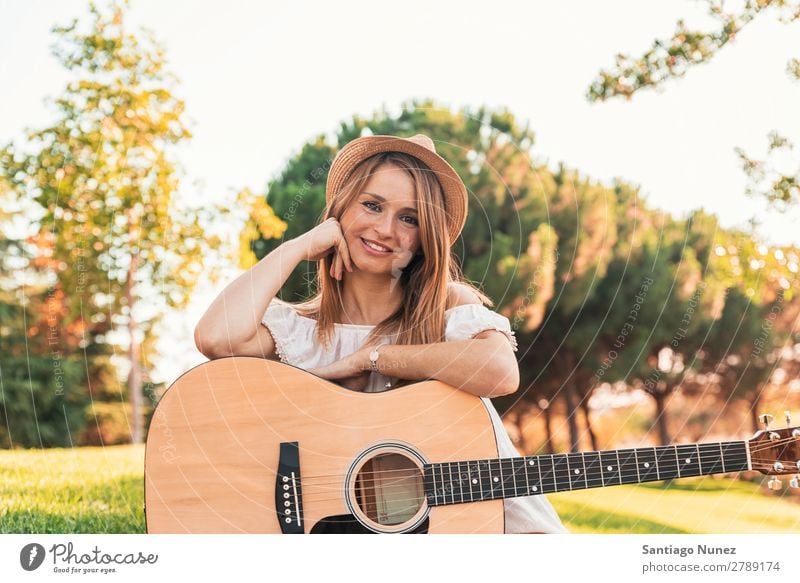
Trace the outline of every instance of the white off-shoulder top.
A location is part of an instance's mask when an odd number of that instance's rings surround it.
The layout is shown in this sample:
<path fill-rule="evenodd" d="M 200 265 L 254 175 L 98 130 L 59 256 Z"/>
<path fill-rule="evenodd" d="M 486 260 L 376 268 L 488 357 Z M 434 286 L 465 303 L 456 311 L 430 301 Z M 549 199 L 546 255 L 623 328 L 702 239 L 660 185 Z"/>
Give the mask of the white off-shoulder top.
<path fill-rule="evenodd" d="M 299 314 L 292 304 L 276 299 L 272 300 L 262 319 L 262 324 L 268 328 L 275 342 L 277 352 L 282 362 L 305 370 L 333 363 L 355 352 L 362 347 L 374 326 L 351 324 L 335 324 L 335 332 L 331 339 L 330 349 L 326 350 L 316 339 L 316 320 Z M 504 499 L 505 523 L 505 533 L 564 533 L 568 532 L 544 495 Z M 505 334 L 516 352 L 517 342 L 507 318 L 479 304 L 463 304 L 445 311 L 445 341 L 469 340 L 484 330 L 496 330 Z M 516 457 L 521 455 L 513 444 L 494 406 L 488 398 L 482 398 L 493 423 L 500 457 Z M 365 392 L 379 392 L 387 390 L 387 383 L 394 385 L 395 379 L 371 372 L 371 377 Z M 394 343 L 395 335 L 390 335 L 380 340 L 382 344 Z"/>

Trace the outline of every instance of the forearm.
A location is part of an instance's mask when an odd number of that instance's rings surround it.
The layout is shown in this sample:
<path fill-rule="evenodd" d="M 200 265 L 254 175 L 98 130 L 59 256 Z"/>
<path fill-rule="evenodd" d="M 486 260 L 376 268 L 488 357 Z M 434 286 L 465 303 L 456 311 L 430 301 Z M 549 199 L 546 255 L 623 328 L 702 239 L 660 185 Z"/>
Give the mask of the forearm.
<path fill-rule="evenodd" d="M 234 345 L 248 340 L 253 337 L 268 306 L 303 257 L 301 250 L 295 240 L 290 240 L 279 246 L 250 269 L 232 282 L 217 296 L 200 320 L 195 331 L 195 338 L 205 346 L 221 346 Z"/>
<path fill-rule="evenodd" d="M 378 371 L 386 376 L 415 381 L 435 379 L 480 397 L 495 397 L 515 392 L 519 384 L 519 372 L 516 360 L 504 337 L 497 337 L 417 345 L 399 345 L 391 344 L 381 346 L 378 362 Z M 369 361 L 364 367 L 369 370 Z"/>

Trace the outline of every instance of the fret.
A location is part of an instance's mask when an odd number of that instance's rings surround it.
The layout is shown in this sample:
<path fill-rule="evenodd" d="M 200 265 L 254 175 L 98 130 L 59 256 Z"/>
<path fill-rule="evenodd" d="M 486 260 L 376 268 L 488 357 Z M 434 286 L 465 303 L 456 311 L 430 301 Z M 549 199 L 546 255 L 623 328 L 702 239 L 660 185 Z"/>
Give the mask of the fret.
<path fill-rule="evenodd" d="M 603 478 L 602 463 L 599 451 L 584 452 L 584 462 L 586 469 L 586 487 L 589 488 L 603 486 Z"/>
<path fill-rule="evenodd" d="M 677 445 L 676 448 L 680 472 L 681 477 L 689 477 L 702 475 L 700 469 L 700 461 L 697 452 L 697 446 L 693 445 Z"/>
<path fill-rule="evenodd" d="M 540 457 L 527 457 L 525 463 L 525 469 L 527 492 L 530 495 L 542 492 L 542 483 Z"/>
<path fill-rule="evenodd" d="M 745 442 L 727 442 L 722 444 L 723 453 L 724 467 L 726 472 L 739 471 L 744 471 L 748 469 L 746 446 Z"/>
<path fill-rule="evenodd" d="M 699 475 L 705 475 L 706 473 L 703 467 L 703 462 L 700 450 L 700 448 L 699 444 L 694 444 L 694 447 L 696 452 L 697 460 L 698 458 Z"/>
<path fill-rule="evenodd" d="M 450 499 L 450 503 L 455 503 L 455 493 L 454 482 L 452 472 L 452 463 L 446 463 L 447 470 L 447 474 L 446 487 Z"/>
<path fill-rule="evenodd" d="M 656 448 L 657 461 L 659 470 L 659 476 L 661 480 L 670 480 L 680 477 L 677 454 L 674 446 L 660 446 Z"/>
<path fill-rule="evenodd" d="M 513 496 L 518 496 L 526 494 L 522 481 L 524 470 L 524 458 L 515 457 L 510 459 L 511 470 L 512 474 Z"/>
<path fill-rule="evenodd" d="M 587 488 L 584 462 L 582 453 L 571 453 L 567 455 L 568 470 L 571 482 L 570 488 L 573 490 Z"/>
<path fill-rule="evenodd" d="M 472 461 L 473 462 L 465 462 L 467 466 L 467 478 L 469 486 L 469 497 L 470 502 L 475 501 L 475 493 L 477 489 L 477 481 L 479 477 L 476 462 Z"/>
<path fill-rule="evenodd" d="M 459 502 L 463 503 L 467 500 L 465 500 L 464 492 L 465 476 L 464 470 L 462 467 L 462 462 L 456 462 L 457 482 L 458 486 Z"/>
<path fill-rule="evenodd" d="M 634 484 L 638 483 L 638 476 L 636 466 L 636 459 L 635 450 L 631 449 L 622 449 L 617 451 L 620 467 L 620 484 Z"/>
<path fill-rule="evenodd" d="M 633 450 L 635 466 L 636 468 L 636 473 L 637 483 L 642 483 L 639 465 L 639 462 L 638 451 L 635 447 Z"/>
<path fill-rule="evenodd" d="M 618 485 L 622 483 L 619 468 L 619 460 L 616 451 L 603 451 L 599 452 L 601 460 L 603 476 L 603 486 Z"/>
<path fill-rule="evenodd" d="M 713 474 L 723 472 L 723 468 L 722 459 L 720 454 L 721 450 L 721 444 L 717 443 L 709 443 L 705 444 L 699 444 L 700 458 L 704 474 Z"/>
<path fill-rule="evenodd" d="M 491 499 L 491 469 L 489 464 L 489 460 L 478 460 L 479 488 L 479 500 L 486 500 Z"/>
<path fill-rule="evenodd" d="M 503 498 L 512 497 L 516 495 L 513 482 L 514 478 L 513 471 L 512 458 L 504 458 L 500 460 L 501 474 L 501 490 Z"/>
<path fill-rule="evenodd" d="M 659 479 L 658 467 L 655 448 L 651 447 L 649 448 L 637 448 L 637 456 L 640 480 L 643 482 L 655 481 Z"/>
<path fill-rule="evenodd" d="M 528 483 L 529 483 L 527 471 L 527 467 L 528 457 L 522 457 L 520 458 L 516 458 L 516 470 L 515 472 L 518 495 L 523 496 L 530 494 Z"/>
<path fill-rule="evenodd" d="M 431 464 L 423 465 L 423 483 L 427 501 L 429 506 L 433 506 L 437 505 L 438 501 L 435 490 L 433 467 Z"/>
<path fill-rule="evenodd" d="M 555 478 L 553 456 L 551 455 L 544 455 L 536 457 L 540 465 L 541 477 L 542 478 L 541 487 L 543 493 L 553 493 L 558 491 Z"/>
<path fill-rule="evenodd" d="M 525 494 L 531 494 L 531 487 L 529 471 L 533 468 L 529 465 L 529 461 L 534 461 L 533 458 L 523 457 L 522 460 L 523 463 L 522 468 L 525 478 Z"/>
<path fill-rule="evenodd" d="M 491 473 L 490 492 L 490 498 L 492 499 L 501 498 L 503 492 L 502 473 L 499 459 L 493 459 L 489 461 Z"/>
<path fill-rule="evenodd" d="M 571 483 L 567 458 L 564 454 L 552 455 L 553 461 L 553 472 L 556 491 L 566 491 L 571 489 Z"/>
<path fill-rule="evenodd" d="M 434 474 L 436 478 L 436 482 L 438 503 L 442 504 L 446 504 L 445 474 L 444 464 L 436 464 Z"/>

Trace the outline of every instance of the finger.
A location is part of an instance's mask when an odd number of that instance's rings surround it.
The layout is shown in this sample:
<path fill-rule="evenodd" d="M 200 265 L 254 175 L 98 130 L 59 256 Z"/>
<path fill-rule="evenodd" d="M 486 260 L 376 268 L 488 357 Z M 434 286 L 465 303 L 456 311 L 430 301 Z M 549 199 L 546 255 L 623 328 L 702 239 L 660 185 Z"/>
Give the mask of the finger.
<path fill-rule="evenodd" d="M 349 249 L 344 238 L 342 238 L 339 243 L 339 247 L 342 258 L 342 264 L 347 266 L 348 270 L 351 272 L 353 271 L 352 266 L 352 262 L 350 256 Z"/>
<path fill-rule="evenodd" d="M 337 252 L 334 265 L 335 267 L 334 271 L 335 273 L 335 277 L 337 280 L 341 280 L 342 276 L 341 259 L 341 255 Z"/>

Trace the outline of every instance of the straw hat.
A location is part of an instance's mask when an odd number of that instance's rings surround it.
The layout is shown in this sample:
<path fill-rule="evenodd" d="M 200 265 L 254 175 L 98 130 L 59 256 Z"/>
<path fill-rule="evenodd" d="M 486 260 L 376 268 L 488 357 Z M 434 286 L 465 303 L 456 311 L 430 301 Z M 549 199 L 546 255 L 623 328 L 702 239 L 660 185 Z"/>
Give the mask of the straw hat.
<path fill-rule="evenodd" d="M 466 220 L 468 199 L 465 185 L 455 170 L 436 151 L 433 141 L 426 135 L 418 134 L 409 138 L 381 135 L 360 137 L 346 144 L 338 153 L 334 159 L 327 178 L 326 193 L 327 204 L 330 204 L 334 196 L 341 190 L 352 171 L 362 161 L 375 154 L 392 151 L 406 153 L 419 159 L 431 169 L 442 187 L 445 200 L 445 208 L 451 245 L 457 240 Z"/>

